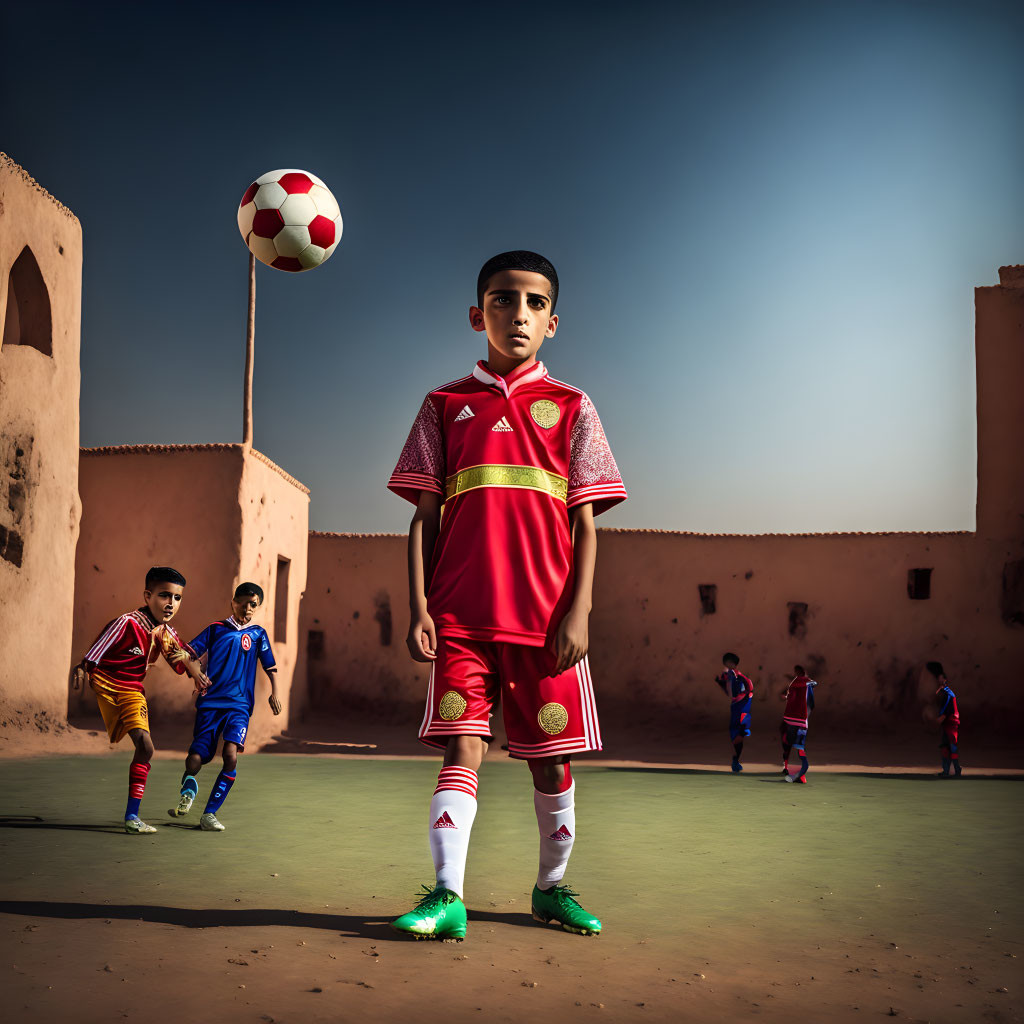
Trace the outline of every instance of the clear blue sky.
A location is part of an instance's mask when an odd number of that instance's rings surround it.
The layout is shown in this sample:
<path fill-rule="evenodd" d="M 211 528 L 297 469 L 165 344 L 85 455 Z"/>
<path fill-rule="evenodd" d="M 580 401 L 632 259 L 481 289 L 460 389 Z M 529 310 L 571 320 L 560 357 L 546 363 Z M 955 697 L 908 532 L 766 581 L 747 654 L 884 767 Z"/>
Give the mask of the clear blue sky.
<path fill-rule="evenodd" d="M 728 532 L 973 528 L 975 488 L 973 286 L 995 283 L 999 264 L 1024 262 L 1024 5 L 1010 2 L 819 2 L 473 5 L 327 4 L 6 5 L 0 15 L 0 146 L 81 217 L 85 241 L 81 429 L 83 445 L 240 440 L 247 253 L 234 225 L 237 202 L 251 179 L 278 166 L 304 167 L 323 177 L 340 201 L 347 229 L 339 249 L 323 268 L 296 276 L 258 267 L 255 445 L 311 487 L 313 528 L 356 531 L 405 530 L 410 508 L 383 488 L 425 391 L 466 373 L 484 352 L 466 320 L 479 264 L 504 248 L 535 248 L 556 263 L 562 282 L 559 334 L 541 352 L 552 372 L 589 392 L 601 414 L 632 499 L 602 518 L 602 525 Z"/>

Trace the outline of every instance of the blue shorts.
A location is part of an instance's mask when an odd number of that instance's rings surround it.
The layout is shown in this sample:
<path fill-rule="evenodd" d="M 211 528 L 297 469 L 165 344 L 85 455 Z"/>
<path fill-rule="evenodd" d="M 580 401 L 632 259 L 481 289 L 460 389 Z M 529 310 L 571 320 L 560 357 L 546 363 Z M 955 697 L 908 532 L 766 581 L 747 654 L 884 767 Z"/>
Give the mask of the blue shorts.
<path fill-rule="evenodd" d="M 244 751 L 244 742 L 249 722 L 249 714 L 247 710 L 235 708 L 197 708 L 193 739 L 189 749 L 200 756 L 205 761 L 211 759 L 216 752 L 218 736 L 223 735 L 224 741 L 237 744 L 239 751 Z"/>
<path fill-rule="evenodd" d="M 745 738 L 751 736 L 751 729 L 752 717 L 750 711 L 736 711 L 731 714 L 729 727 L 730 739 L 734 741 L 738 738 Z"/>
<path fill-rule="evenodd" d="M 794 725 L 794 724 L 783 722 L 780 727 L 780 733 L 782 734 L 784 743 L 800 752 L 804 750 L 806 745 L 807 727 Z"/>

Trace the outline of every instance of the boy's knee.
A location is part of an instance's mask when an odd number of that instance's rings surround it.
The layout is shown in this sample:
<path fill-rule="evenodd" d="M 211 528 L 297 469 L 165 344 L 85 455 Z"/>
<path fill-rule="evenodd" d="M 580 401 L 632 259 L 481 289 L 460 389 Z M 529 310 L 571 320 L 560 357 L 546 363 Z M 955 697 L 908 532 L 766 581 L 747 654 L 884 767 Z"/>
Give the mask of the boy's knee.
<path fill-rule="evenodd" d="M 223 759 L 224 770 L 229 771 L 234 771 L 237 765 L 237 749 L 226 745 L 222 753 Z"/>
<path fill-rule="evenodd" d="M 463 735 L 451 737 L 447 743 L 444 761 L 447 766 L 460 765 L 477 769 L 488 747 L 487 742 L 480 736 Z"/>
<path fill-rule="evenodd" d="M 136 750 L 136 758 L 139 760 L 149 761 L 155 752 L 155 748 L 150 735 L 147 731 L 140 730 L 132 736 Z"/>
<path fill-rule="evenodd" d="M 527 760 L 537 790 L 546 793 L 556 793 L 564 791 L 571 785 L 571 771 L 567 757 L 559 758 L 544 758 Z"/>

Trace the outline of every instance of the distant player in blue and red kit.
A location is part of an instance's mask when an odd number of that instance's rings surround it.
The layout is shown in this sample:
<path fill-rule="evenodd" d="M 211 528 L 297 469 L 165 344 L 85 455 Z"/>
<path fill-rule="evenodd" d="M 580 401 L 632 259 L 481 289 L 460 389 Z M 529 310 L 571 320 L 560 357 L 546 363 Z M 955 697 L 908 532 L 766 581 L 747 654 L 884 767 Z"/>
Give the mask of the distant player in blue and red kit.
<path fill-rule="evenodd" d="M 734 749 L 731 768 L 734 773 L 744 771 L 740 760 L 745 739 L 751 735 L 751 711 L 753 692 L 753 682 L 738 670 L 739 657 L 735 654 L 730 652 L 724 655 L 722 660 L 725 668 L 721 675 L 715 680 L 731 702 L 729 732 Z"/>
<path fill-rule="evenodd" d="M 173 817 L 185 817 L 198 793 L 197 774 L 215 756 L 218 737 L 223 737 L 223 767 L 216 780 L 200 820 L 200 829 L 207 831 L 223 831 L 225 827 L 216 816 L 235 780 L 238 753 L 244 751 L 244 740 L 253 710 L 257 664 L 261 664 L 272 685 L 269 703 L 275 716 L 283 709 L 276 691 L 276 664 L 266 631 L 260 626 L 251 623 L 254 612 L 264 602 L 263 590 L 255 583 L 242 583 L 234 591 L 231 616 L 208 626 L 189 645 L 198 658 L 207 655 L 207 674 L 212 681 L 206 693 L 197 699 L 194 735 L 186 760 L 178 805 L 167 812 Z"/>
<path fill-rule="evenodd" d="M 928 662 L 926 666 L 927 671 L 935 680 L 938 688 L 935 692 L 937 719 L 941 726 L 940 741 L 939 745 L 942 759 L 942 769 L 938 777 L 948 778 L 952 767 L 955 777 L 960 777 L 962 773 L 958 749 L 958 735 L 960 720 L 956 696 L 950 687 L 942 665 L 938 662 Z"/>
<path fill-rule="evenodd" d="M 795 676 L 782 696 L 786 699 L 780 730 L 784 765 L 782 771 L 785 782 L 805 783 L 809 765 L 806 753 L 806 739 L 810 712 L 814 707 L 814 689 L 818 684 L 806 675 L 802 665 L 794 665 Z M 801 759 L 801 768 L 796 776 L 791 775 L 789 769 L 789 755 L 794 748 Z"/>

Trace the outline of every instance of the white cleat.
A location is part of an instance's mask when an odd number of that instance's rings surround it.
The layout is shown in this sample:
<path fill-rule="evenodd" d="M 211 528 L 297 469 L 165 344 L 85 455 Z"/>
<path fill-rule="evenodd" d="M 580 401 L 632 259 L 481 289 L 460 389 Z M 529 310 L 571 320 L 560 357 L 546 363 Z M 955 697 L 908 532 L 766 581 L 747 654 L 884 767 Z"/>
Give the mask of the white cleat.
<path fill-rule="evenodd" d="M 133 834 L 149 834 L 158 832 L 156 828 L 144 822 L 137 817 L 133 817 L 125 819 L 124 826 L 126 833 Z"/>
<path fill-rule="evenodd" d="M 793 776 L 787 773 L 782 780 L 787 783 L 791 783 L 794 781 Z"/>
<path fill-rule="evenodd" d="M 206 831 L 224 831 L 226 826 L 220 823 L 214 814 L 209 812 L 203 814 L 200 820 L 200 829 Z"/>
<path fill-rule="evenodd" d="M 168 810 L 168 815 L 174 818 L 185 817 L 191 808 L 194 798 L 193 794 L 187 792 L 181 794 L 179 801 L 176 807 Z"/>

